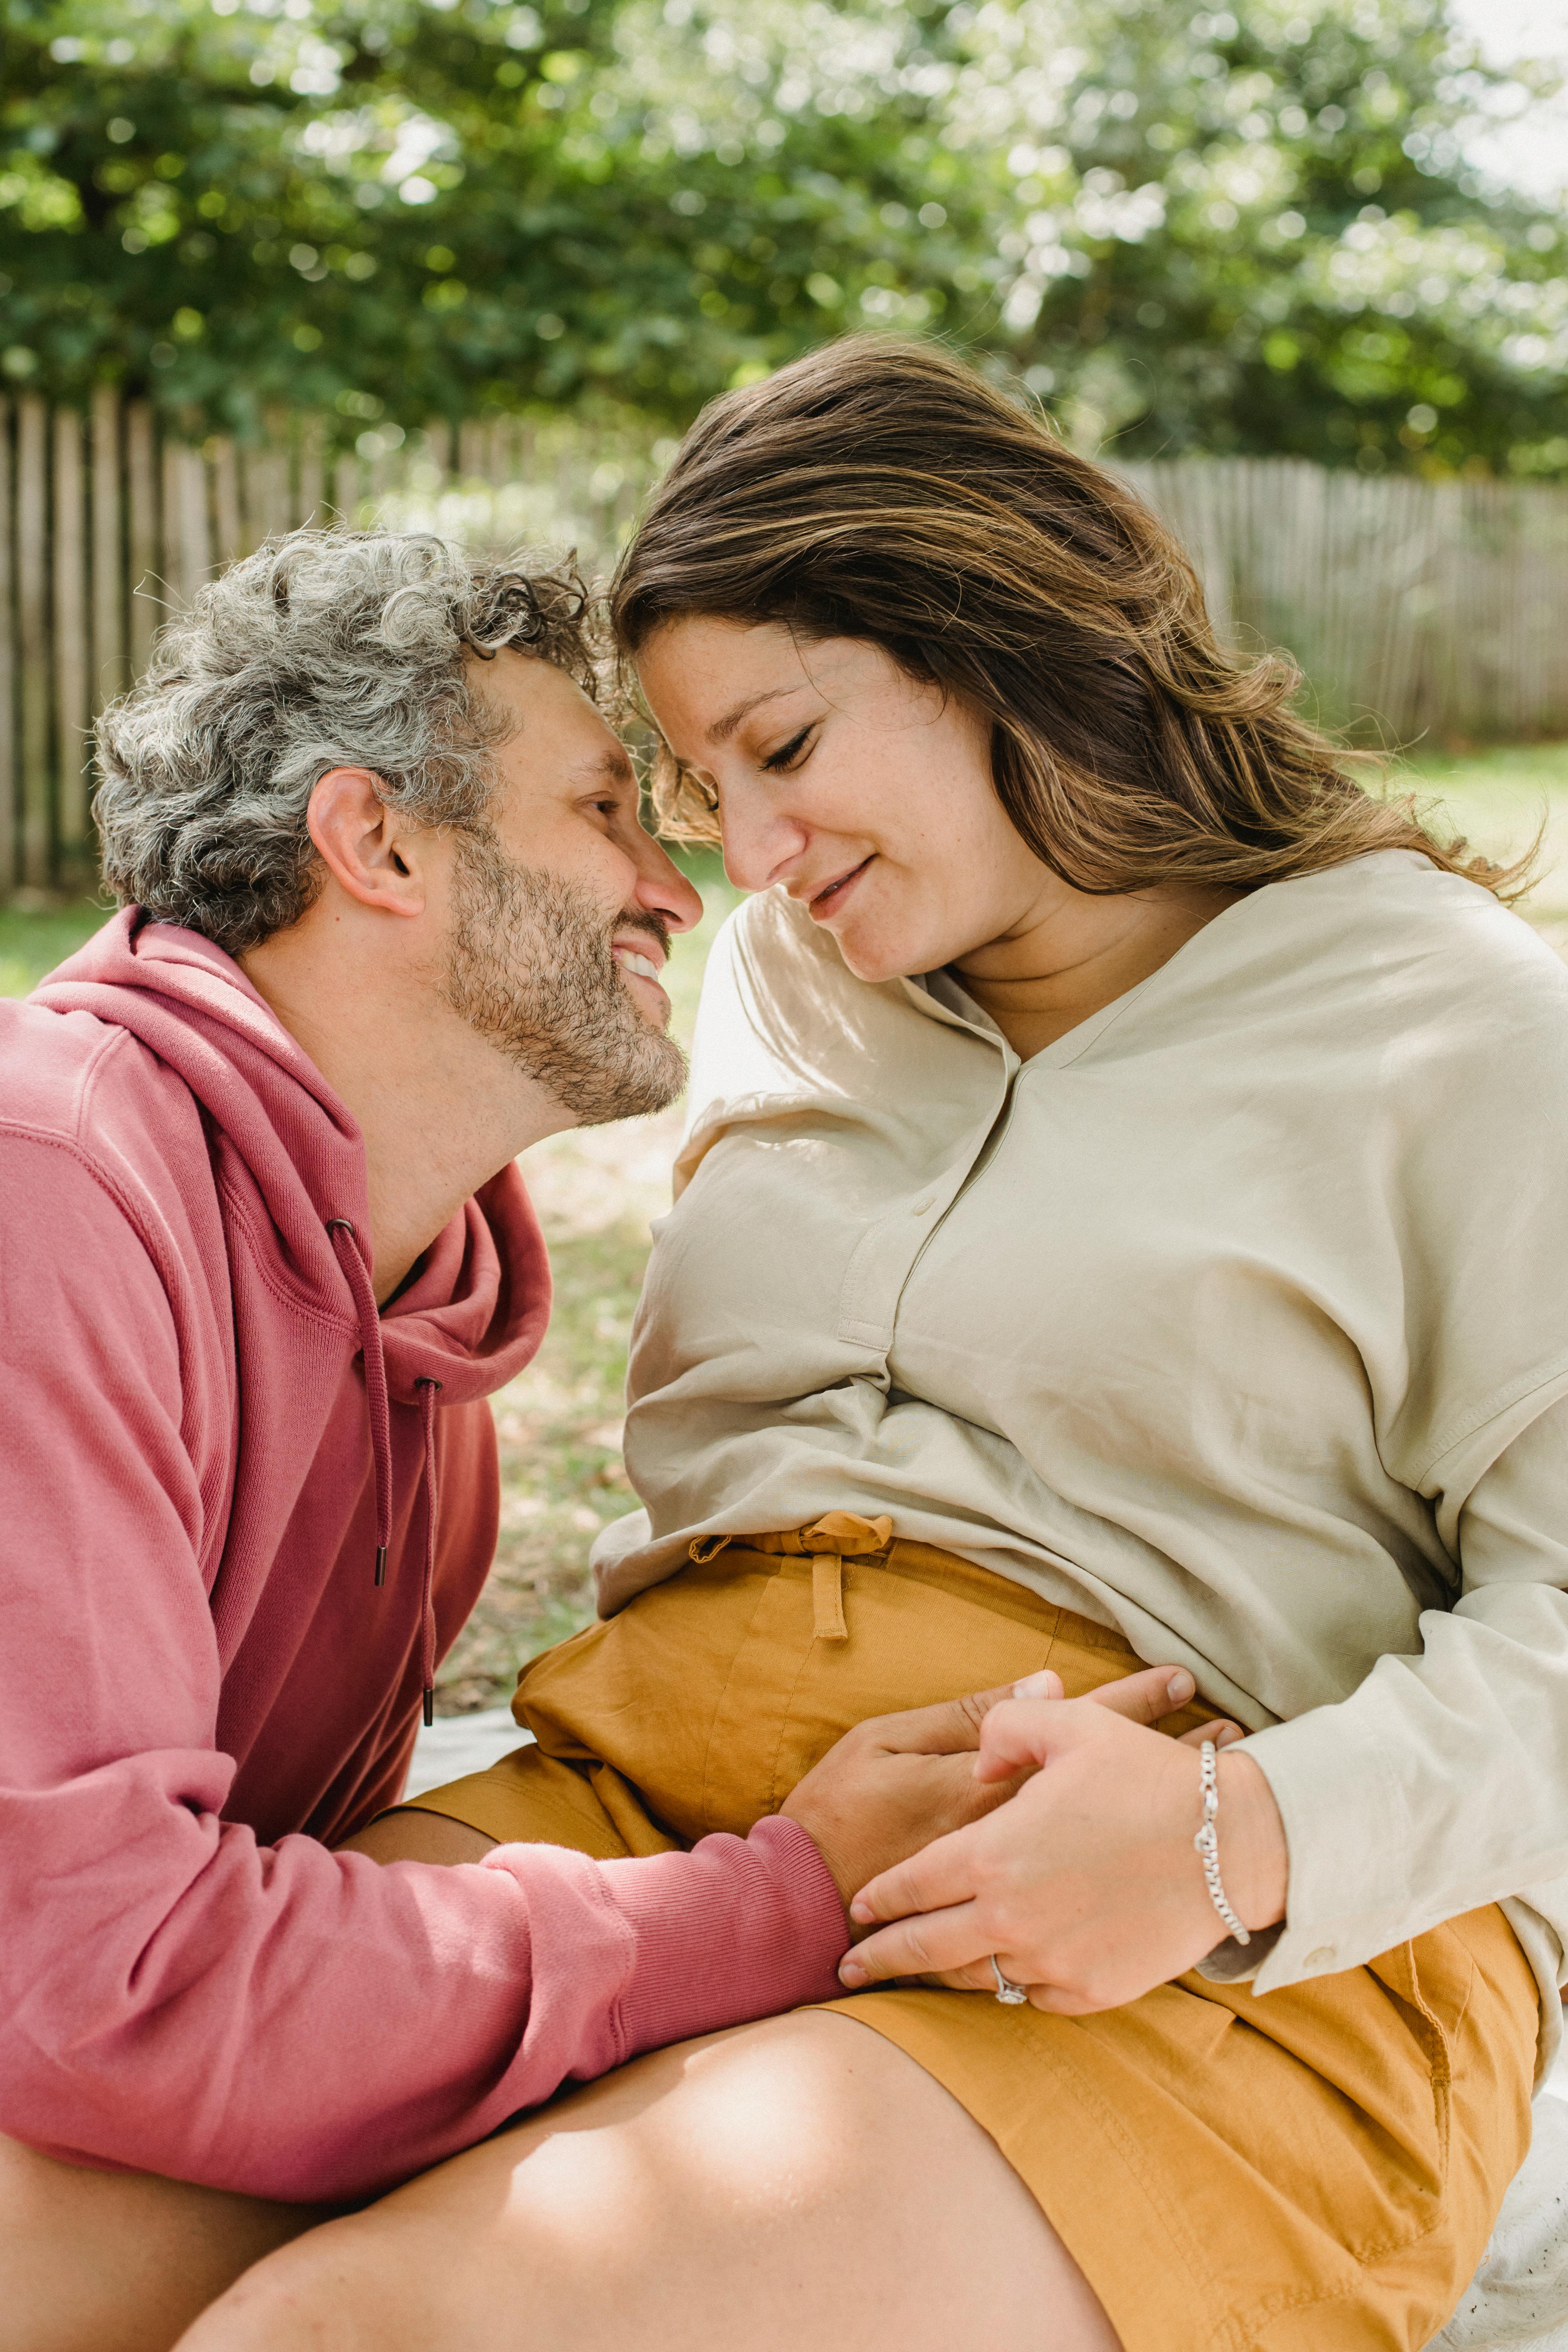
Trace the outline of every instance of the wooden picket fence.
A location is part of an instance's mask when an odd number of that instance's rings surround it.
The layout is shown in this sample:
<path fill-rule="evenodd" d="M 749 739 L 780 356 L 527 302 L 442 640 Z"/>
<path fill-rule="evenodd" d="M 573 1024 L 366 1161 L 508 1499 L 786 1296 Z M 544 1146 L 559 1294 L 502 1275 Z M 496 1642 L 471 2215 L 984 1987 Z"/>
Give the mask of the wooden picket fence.
<path fill-rule="evenodd" d="M 92 872 L 90 730 L 96 712 L 142 669 L 160 623 L 189 604 L 210 572 L 278 532 L 311 522 L 430 529 L 477 545 L 576 547 L 589 569 L 608 562 L 644 490 L 673 445 L 612 430 L 583 431 L 565 420 L 482 420 L 407 435 L 394 426 L 362 432 L 353 450 L 329 458 L 321 419 L 276 417 L 267 440 L 247 446 L 216 436 L 196 446 L 161 431 L 150 408 L 100 390 L 87 415 L 26 396 L 0 408 L 0 898 L 76 887 Z"/>
<path fill-rule="evenodd" d="M 150 409 L 101 390 L 85 415 L 25 396 L 0 407 L 0 898 L 76 887 L 90 872 L 90 726 L 97 709 L 140 672 L 160 621 L 189 602 L 209 572 L 279 530 L 338 516 L 358 527 L 431 528 L 475 545 L 575 546 L 588 567 L 608 563 L 673 445 L 631 432 L 578 427 L 569 418 L 480 420 L 410 434 L 378 425 L 329 459 L 323 422 L 309 415 L 272 419 L 267 439 L 247 446 L 219 437 L 195 446 L 162 430 Z M 1124 468 L 1189 548 L 1221 632 L 1244 646 L 1287 646 L 1303 664 L 1316 715 L 1363 737 L 1484 740 L 1568 735 L 1568 488 L 1367 478 L 1291 461 L 1190 458 Z"/>
<path fill-rule="evenodd" d="M 1308 708 L 1325 723 L 1381 743 L 1518 741 L 1568 735 L 1568 488 L 1467 478 L 1435 481 L 1326 469 L 1295 459 L 1181 460 L 1124 468 L 1189 551 L 1203 580 L 1209 611 L 1223 638 L 1249 648 L 1288 647 L 1308 677 Z"/>

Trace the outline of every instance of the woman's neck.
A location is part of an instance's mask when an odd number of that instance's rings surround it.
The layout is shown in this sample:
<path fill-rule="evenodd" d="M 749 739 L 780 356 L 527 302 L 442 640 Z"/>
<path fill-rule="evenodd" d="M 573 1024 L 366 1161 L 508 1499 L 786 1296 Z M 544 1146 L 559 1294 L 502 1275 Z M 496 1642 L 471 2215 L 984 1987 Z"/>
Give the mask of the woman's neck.
<path fill-rule="evenodd" d="M 1150 976 L 1203 928 L 1244 894 L 1234 889 L 1171 886 L 1131 896 L 1091 897 L 1059 884 L 1037 919 L 957 960 L 952 968 L 967 992 L 994 1021 L 1022 1060 L 1027 1060 Z"/>

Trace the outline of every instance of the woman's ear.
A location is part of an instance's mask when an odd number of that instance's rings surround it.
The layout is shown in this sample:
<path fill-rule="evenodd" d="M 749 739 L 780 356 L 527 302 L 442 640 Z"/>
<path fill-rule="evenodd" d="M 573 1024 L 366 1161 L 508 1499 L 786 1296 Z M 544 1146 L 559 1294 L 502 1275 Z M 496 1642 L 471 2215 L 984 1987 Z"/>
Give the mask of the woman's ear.
<path fill-rule="evenodd" d="M 426 883 L 419 850 L 419 830 L 381 798 L 378 777 L 367 769 L 345 767 L 327 771 L 313 789 L 308 811 L 308 827 L 314 845 L 342 887 L 363 905 L 399 916 L 419 916 L 426 909 Z"/>

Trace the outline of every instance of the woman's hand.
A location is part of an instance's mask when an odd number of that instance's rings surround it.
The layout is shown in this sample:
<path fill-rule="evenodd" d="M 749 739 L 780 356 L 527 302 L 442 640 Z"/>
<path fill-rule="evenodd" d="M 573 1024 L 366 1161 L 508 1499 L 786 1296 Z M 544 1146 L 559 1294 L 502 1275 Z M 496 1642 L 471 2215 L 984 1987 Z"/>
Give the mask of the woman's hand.
<path fill-rule="evenodd" d="M 1037 1768 L 1031 1754 L 1015 1765 L 995 1760 L 980 1769 L 984 1726 L 994 1709 L 1011 1705 L 1021 1692 L 1061 1701 L 1063 1686 L 1056 1673 L 1045 1669 L 1026 1681 L 937 1705 L 868 1719 L 845 1734 L 798 1784 L 780 1810 L 809 1830 L 846 1900 L 895 1864 L 1003 1805 Z M 1102 1685 L 1087 1703 L 1140 1724 L 1152 1726 L 1192 1699 L 1194 1681 L 1184 1669 L 1150 1668 Z M 1234 1725 L 1211 1724 L 1191 1737 L 1242 1736 Z"/>
<path fill-rule="evenodd" d="M 991 1707 L 982 1722 L 975 1778 L 989 1786 L 1030 1776 L 994 1813 L 936 1841 L 865 1886 L 850 1906 L 852 1922 L 877 1928 L 841 1964 L 840 1978 L 849 1990 L 896 1978 L 935 1977 L 944 1983 L 995 1991 L 991 1956 L 1038 2008 L 1076 2015 L 1118 2006 L 1192 1969 L 1225 1938 L 1192 1841 L 1202 1819 L 1197 1741 L 1234 1727 L 1210 1726 L 1173 1741 L 1116 1711 L 1099 1692 L 1086 1698 L 1017 1697 Z M 1282 1822 L 1266 1779 L 1247 1756 L 1220 1756 L 1219 1860 L 1227 1898 L 1246 1927 L 1262 1929 L 1284 1916 L 1289 1864 Z"/>

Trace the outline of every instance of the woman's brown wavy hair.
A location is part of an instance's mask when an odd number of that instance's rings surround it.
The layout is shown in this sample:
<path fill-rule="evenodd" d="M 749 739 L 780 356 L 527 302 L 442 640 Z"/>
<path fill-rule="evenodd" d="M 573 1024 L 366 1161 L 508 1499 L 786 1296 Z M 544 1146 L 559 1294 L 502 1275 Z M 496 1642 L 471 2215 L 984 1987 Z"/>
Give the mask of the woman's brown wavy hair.
<path fill-rule="evenodd" d="M 1076 889 L 1105 895 L 1175 882 L 1247 888 L 1330 866 L 1371 851 L 1405 847 L 1508 897 L 1524 886 L 1528 863 L 1505 869 L 1432 831 L 1410 798 L 1374 798 L 1347 771 L 1349 755 L 1290 709 L 1301 674 L 1281 655 L 1242 660 L 1216 642 L 1194 572 L 1172 534 L 1117 475 L 1075 453 L 1007 394 L 932 343 L 865 336 L 841 340 L 709 406 L 688 434 L 623 557 L 611 588 L 611 617 L 621 654 L 632 657 L 663 625 L 696 615 L 788 625 L 805 642 L 842 635 L 879 645 L 910 677 L 937 683 L 989 718 L 994 789 L 1030 849 Z M 655 762 L 654 796 L 666 832 L 691 841 L 718 837 L 710 801 L 665 751 Z"/>

